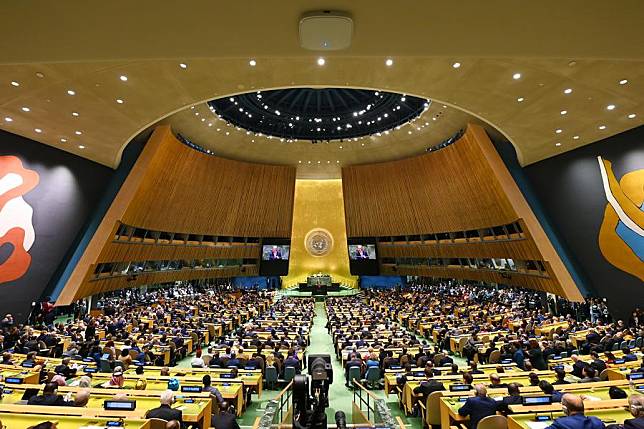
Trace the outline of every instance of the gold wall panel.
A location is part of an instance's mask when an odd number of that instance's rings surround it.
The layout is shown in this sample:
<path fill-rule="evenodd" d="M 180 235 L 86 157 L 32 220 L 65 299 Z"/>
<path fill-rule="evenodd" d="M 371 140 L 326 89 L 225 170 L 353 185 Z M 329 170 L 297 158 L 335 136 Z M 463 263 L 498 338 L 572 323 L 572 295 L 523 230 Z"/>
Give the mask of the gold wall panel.
<path fill-rule="evenodd" d="M 283 287 L 295 286 L 299 282 L 305 282 L 308 275 L 322 272 L 332 276 L 334 282 L 339 282 L 355 287 L 357 283 L 357 277 L 350 276 L 342 183 L 340 179 L 332 180 L 297 180 L 295 186 L 295 193 L 291 239 L 291 253 L 289 267 L 289 275 L 283 279 Z M 322 229 L 331 235 L 333 244 L 329 251 L 322 256 L 315 256 L 308 251 L 306 247 L 307 234 L 314 229 Z"/>

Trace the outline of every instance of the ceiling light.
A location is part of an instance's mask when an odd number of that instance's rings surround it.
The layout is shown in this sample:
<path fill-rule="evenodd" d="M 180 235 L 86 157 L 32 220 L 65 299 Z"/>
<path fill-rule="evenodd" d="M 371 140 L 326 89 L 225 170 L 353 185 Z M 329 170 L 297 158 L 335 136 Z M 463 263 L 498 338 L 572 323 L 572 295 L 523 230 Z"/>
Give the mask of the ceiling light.
<path fill-rule="evenodd" d="M 62 138 L 61 137 L 60 142 L 64 143 L 68 141 L 66 140 L 68 139 Z"/>
<path fill-rule="evenodd" d="M 408 134 L 412 134 L 412 131 L 410 130 L 409 129 Z"/>
<path fill-rule="evenodd" d="M 460 67 L 461 65 L 461 63 L 460 62 L 456 62 L 452 64 L 452 67 L 456 69 Z"/>
<path fill-rule="evenodd" d="M 559 134 L 562 133 L 562 129 L 557 129 L 556 128 L 555 133 Z"/>
<path fill-rule="evenodd" d="M 303 162 L 300 160 L 297 162 L 300 164 Z"/>
<path fill-rule="evenodd" d="M 81 149 L 85 149 L 85 146 L 83 145 L 79 145 L 78 148 Z"/>
<path fill-rule="evenodd" d="M 610 104 L 605 108 L 608 110 L 614 110 L 616 106 L 614 104 Z"/>
<path fill-rule="evenodd" d="M 185 69 L 187 68 L 187 64 L 183 63 L 180 63 L 179 66 L 180 68 Z"/>
<path fill-rule="evenodd" d="M 42 133 L 42 129 L 38 128 L 36 128 L 33 130 L 37 133 Z"/>
<path fill-rule="evenodd" d="M 6 117 L 3 119 L 7 122 L 11 122 L 14 120 L 10 117 Z"/>
<path fill-rule="evenodd" d="M 19 82 L 15 81 L 11 81 L 11 85 L 15 87 L 16 87 L 20 86 Z"/>
<path fill-rule="evenodd" d="M 392 66 L 393 64 L 393 59 L 389 58 L 385 61 L 386 66 Z"/>
<path fill-rule="evenodd" d="M 128 80 L 127 76 L 123 75 L 122 75 L 118 78 L 122 81 L 126 81 Z"/>
<path fill-rule="evenodd" d="M 565 89 L 563 92 L 565 93 L 563 94 L 568 94 L 572 93 L 573 90 L 570 88 Z"/>
<path fill-rule="evenodd" d="M 555 142 L 555 146 L 559 147 L 560 145 L 561 147 L 561 143 L 557 142 L 556 144 Z"/>
<path fill-rule="evenodd" d="M 627 79 L 623 79 L 619 81 L 620 86 L 621 85 L 624 85 L 628 83 L 628 80 Z"/>
<path fill-rule="evenodd" d="M 517 100 L 517 102 L 522 102 L 524 101 L 524 97 L 518 97 Z"/>
<path fill-rule="evenodd" d="M 21 110 L 25 112 L 29 112 L 30 110 L 30 108 L 28 107 L 22 107 Z"/>
<path fill-rule="evenodd" d="M 67 94 L 71 96 L 75 95 L 76 94 L 74 90 L 67 90 Z"/>
<path fill-rule="evenodd" d="M 249 61 L 249 65 L 252 67 L 256 66 L 257 62 L 256 64 L 256 60 L 252 59 Z"/>
<path fill-rule="evenodd" d="M 514 73 L 512 77 L 513 77 L 514 80 L 517 80 L 521 78 L 521 73 Z"/>
<path fill-rule="evenodd" d="M 323 57 L 319 57 L 317 60 L 317 64 L 320 66 L 324 66 L 326 61 L 325 60 Z"/>
<path fill-rule="evenodd" d="M 77 112 L 72 112 L 72 114 L 71 112 L 72 116 L 77 117 L 79 116 L 79 113 Z"/>
<path fill-rule="evenodd" d="M 627 116 L 629 119 L 632 119 L 636 117 L 636 114 L 634 113 L 632 113 Z"/>
<path fill-rule="evenodd" d="M 116 102 L 119 104 L 123 104 L 124 102 L 124 100 L 122 99 L 116 99 Z"/>
<path fill-rule="evenodd" d="M 577 135 L 573 136 L 573 138 L 574 140 L 578 140 L 580 138 L 579 135 Z"/>
<path fill-rule="evenodd" d="M 560 111 L 561 116 L 562 115 L 566 115 L 567 114 L 567 110 L 564 110 Z"/>
<path fill-rule="evenodd" d="M 606 126 L 604 125 L 602 125 L 597 128 L 601 130 L 607 129 L 606 128 Z"/>
<path fill-rule="evenodd" d="M 75 132 L 76 135 L 81 135 L 82 133 L 82 132 L 78 130 L 76 131 Z"/>
<path fill-rule="evenodd" d="M 227 136 L 230 134 L 228 131 L 224 134 Z"/>

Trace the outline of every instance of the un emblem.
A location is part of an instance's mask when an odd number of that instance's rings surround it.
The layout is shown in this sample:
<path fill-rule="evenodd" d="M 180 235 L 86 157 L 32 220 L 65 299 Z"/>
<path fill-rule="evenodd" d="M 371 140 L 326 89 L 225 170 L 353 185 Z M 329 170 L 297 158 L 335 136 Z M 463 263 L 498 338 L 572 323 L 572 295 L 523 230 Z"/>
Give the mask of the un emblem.
<path fill-rule="evenodd" d="M 331 234 L 327 230 L 318 228 L 308 232 L 305 238 L 305 247 L 309 253 L 313 256 L 319 257 L 327 255 L 333 249 L 333 239 Z"/>

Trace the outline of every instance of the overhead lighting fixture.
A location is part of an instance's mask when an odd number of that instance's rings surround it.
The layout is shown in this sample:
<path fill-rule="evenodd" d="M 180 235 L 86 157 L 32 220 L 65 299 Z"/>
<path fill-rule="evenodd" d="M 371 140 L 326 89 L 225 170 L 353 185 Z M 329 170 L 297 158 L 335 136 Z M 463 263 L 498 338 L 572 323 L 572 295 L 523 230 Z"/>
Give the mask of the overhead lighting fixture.
<path fill-rule="evenodd" d="M 556 144 L 555 142 L 555 146 L 559 147 L 560 145 L 561 147 L 561 143 L 557 142 Z"/>
<path fill-rule="evenodd" d="M 601 130 L 607 129 L 606 128 L 606 126 L 605 125 L 601 125 L 597 128 Z"/>
<path fill-rule="evenodd" d="M 460 67 L 461 65 L 461 63 L 459 62 L 454 62 L 452 65 L 452 67 L 456 69 Z"/>
<path fill-rule="evenodd" d="M 563 94 L 568 94 L 572 93 L 573 90 L 570 88 L 566 88 L 563 92 L 565 93 Z"/>
<path fill-rule="evenodd" d="M 613 110 L 617 107 L 613 104 L 608 104 L 610 105 L 607 105 L 606 109 L 609 110 Z"/>
<path fill-rule="evenodd" d="M 518 97 L 517 100 L 517 102 L 522 102 L 524 101 L 524 97 Z"/>
<path fill-rule="evenodd" d="M 123 75 L 122 75 L 118 78 L 122 81 L 126 81 L 128 80 L 127 76 Z"/>
<path fill-rule="evenodd" d="M 180 63 L 179 66 L 180 68 L 185 69 L 187 68 L 187 64 L 183 63 Z"/>
<path fill-rule="evenodd" d="M 255 59 L 251 59 L 249 62 L 249 65 L 252 67 L 256 66 L 257 63 Z"/>
<path fill-rule="evenodd" d="M 564 110 L 560 111 L 561 116 L 562 115 L 566 115 L 567 114 L 567 110 Z"/>
<path fill-rule="evenodd" d="M 85 146 L 83 145 L 79 145 L 78 148 L 81 149 L 85 149 Z"/>
<path fill-rule="evenodd" d="M 514 80 L 516 80 L 520 79 L 522 75 L 520 74 L 522 73 L 514 73 L 512 77 L 513 77 Z"/>
<path fill-rule="evenodd" d="M 66 143 L 67 141 L 67 139 L 63 138 L 61 138 L 60 141 L 62 143 Z"/>
<path fill-rule="evenodd" d="M 19 82 L 15 81 L 11 81 L 11 85 L 15 87 L 16 87 L 20 86 Z"/>
<path fill-rule="evenodd" d="M 79 113 L 77 112 L 72 112 L 72 114 L 71 112 L 72 116 L 77 117 L 79 116 Z"/>
<path fill-rule="evenodd" d="M 25 106 L 26 107 L 22 107 L 21 110 L 25 112 L 30 112 L 30 108 Z"/>
<path fill-rule="evenodd" d="M 71 96 L 74 96 L 76 94 L 74 90 L 67 90 L 67 94 Z"/>
<path fill-rule="evenodd" d="M 393 65 L 393 59 L 389 58 L 385 61 L 386 66 L 390 67 L 391 66 Z"/>
<path fill-rule="evenodd" d="M 627 79 L 623 79 L 619 81 L 620 86 L 621 85 L 624 85 L 628 83 L 628 80 Z"/>
<path fill-rule="evenodd" d="M 80 135 L 83 133 L 81 131 L 77 130 L 75 132 L 76 135 Z"/>
<path fill-rule="evenodd" d="M 575 140 L 577 140 L 581 137 L 578 135 L 577 135 L 573 136 L 574 141 Z"/>
<path fill-rule="evenodd" d="M 326 62 L 326 61 L 323 57 L 319 57 L 317 60 L 317 64 L 320 66 L 324 66 Z"/>
<path fill-rule="evenodd" d="M 123 104 L 124 102 L 124 100 L 122 99 L 116 99 L 116 102 L 119 104 Z"/>
<path fill-rule="evenodd" d="M 632 113 L 627 116 L 629 119 L 632 119 L 636 117 L 636 114 L 634 113 Z"/>
<path fill-rule="evenodd" d="M 13 122 L 13 119 L 10 117 L 6 117 L 3 119 L 7 122 Z"/>
<path fill-rule="evenodd" d="M 36 128 L 33 130 L 37 133 L 42 133 L 42 129 L 38 128 Z"/>
<path fill-rule="evenodd" d="M 562 129 L 557 129 L 556 128 L 555 133 L 559 134 L 562 133 Z"/>

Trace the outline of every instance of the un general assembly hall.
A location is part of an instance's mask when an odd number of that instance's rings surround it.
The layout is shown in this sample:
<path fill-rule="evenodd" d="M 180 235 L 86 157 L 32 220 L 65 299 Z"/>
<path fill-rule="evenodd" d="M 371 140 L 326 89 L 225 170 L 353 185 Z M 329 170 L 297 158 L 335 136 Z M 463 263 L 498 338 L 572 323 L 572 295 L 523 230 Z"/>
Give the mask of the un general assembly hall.
<path fill-rule="evenodd" d="M 641 0 L 445 1 L 323 0 L 153 1 L 5 0 L 0 11 L 0 429 L 644 429 L 644 4 Z"/>

